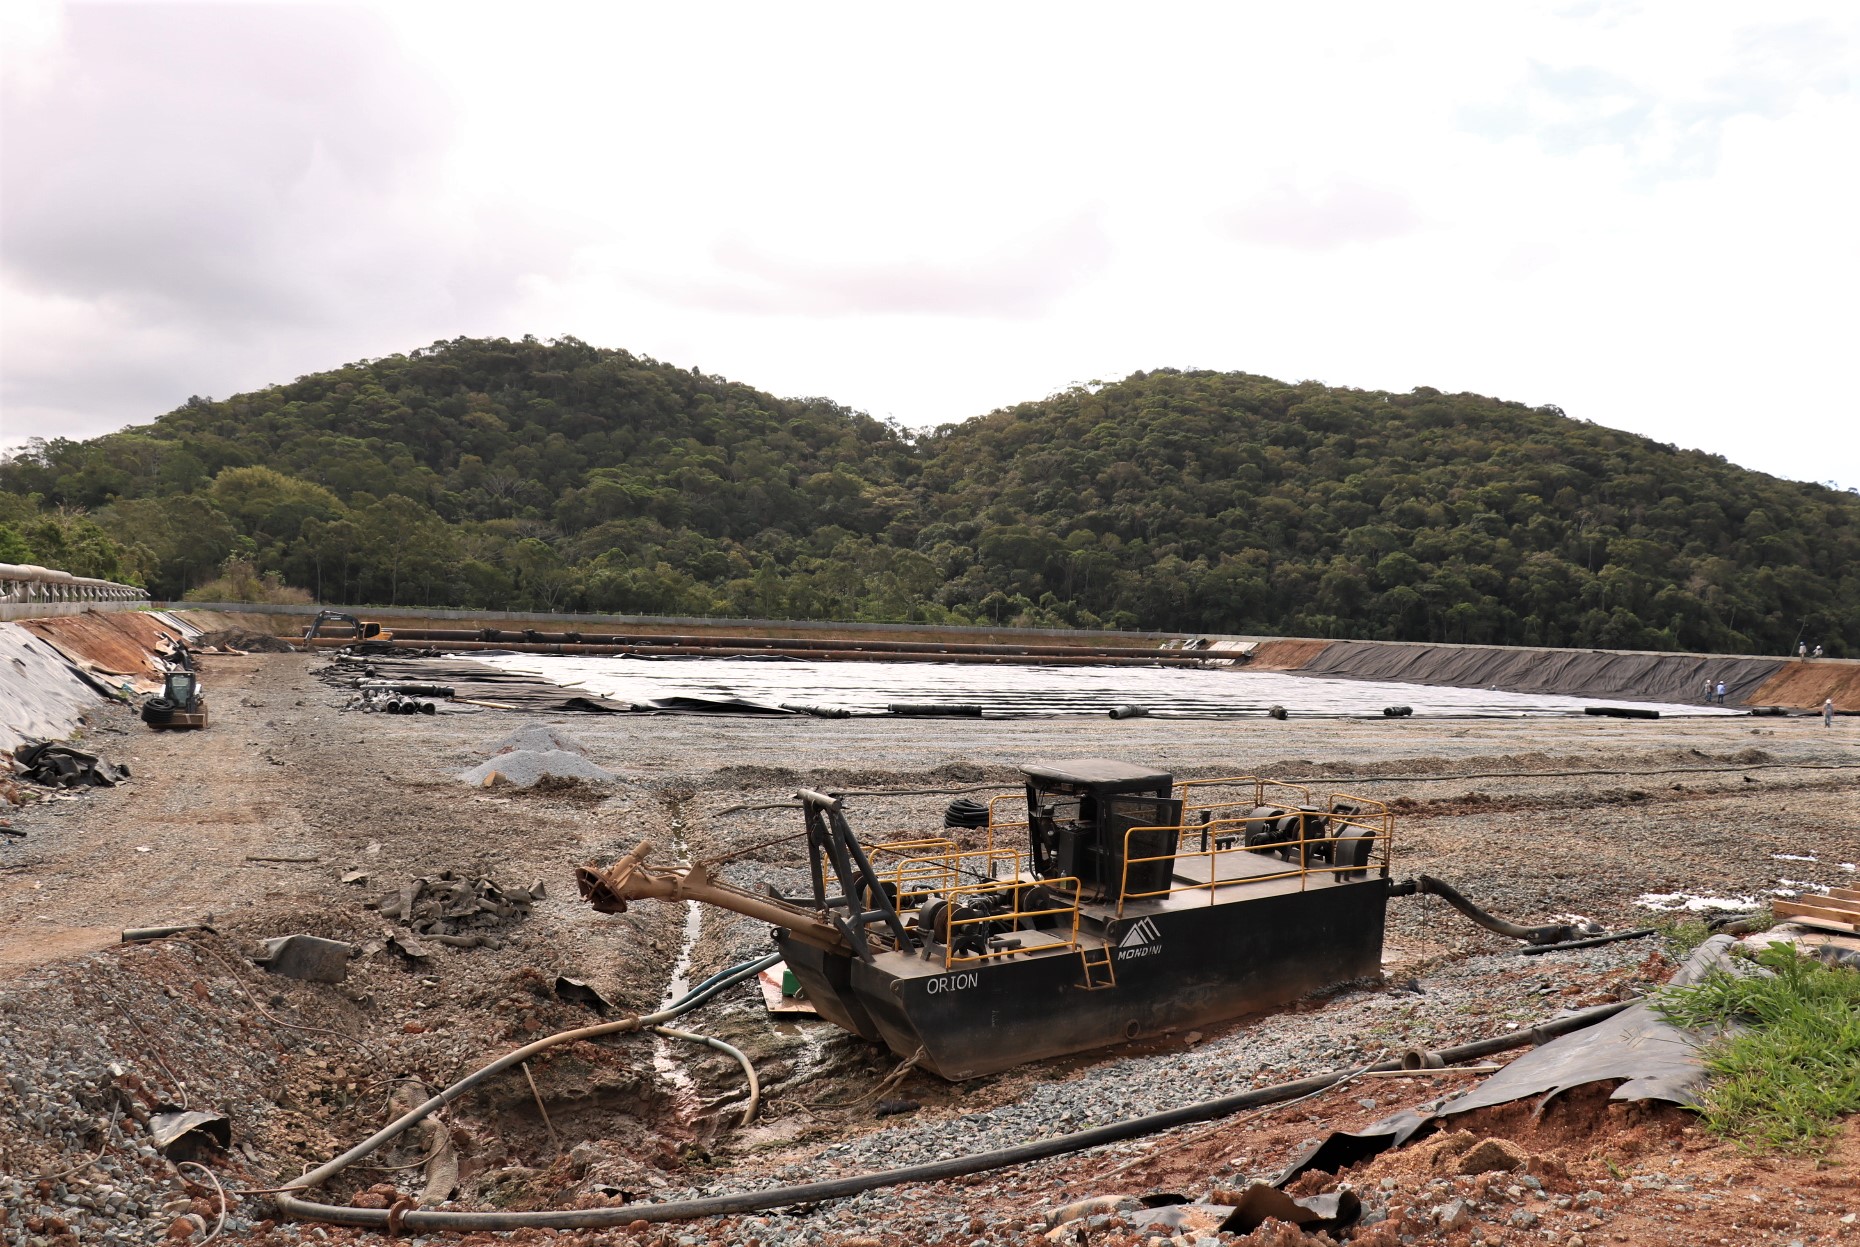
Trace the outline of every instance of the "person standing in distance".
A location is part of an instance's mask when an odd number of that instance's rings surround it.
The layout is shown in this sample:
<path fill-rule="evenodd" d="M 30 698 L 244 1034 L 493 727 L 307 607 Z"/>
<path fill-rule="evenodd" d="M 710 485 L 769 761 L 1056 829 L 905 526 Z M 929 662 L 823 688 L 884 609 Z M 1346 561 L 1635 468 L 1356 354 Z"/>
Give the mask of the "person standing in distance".
<path fill-rule="evenodd" d="M 1824 728 L 1831 727 L 1834 710 L 1834 705 L 1831 696 L 1824 700 L 1822 715 L 1824 722 Z"/>
<path fill-rule="evenodd" d="M 1726 685 L 1721 678 L 1717 683 L 1715 688 L 1716 700 L 1719 705 L 1725 704 L 1726 690 Z"/>

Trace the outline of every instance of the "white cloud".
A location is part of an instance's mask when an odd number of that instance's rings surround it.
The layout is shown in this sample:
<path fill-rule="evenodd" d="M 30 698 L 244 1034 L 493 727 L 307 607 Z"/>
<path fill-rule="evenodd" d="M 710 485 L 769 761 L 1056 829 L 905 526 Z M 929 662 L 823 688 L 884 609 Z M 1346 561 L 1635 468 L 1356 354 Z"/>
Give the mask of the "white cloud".
<path fill-rule="evenodd" d="M 569 334 L 928 426 L 1136 368 L 1198 365 L 1366 387 L 1467 389 L 1543 404 L 1789 476 L 1860 482 L 1860 439 L 1844 376 L 1860 286 L 1856 13 L 1847 5 L 1801 0 L 1752 11 L 1728 4 L 1218 6 L 616 6 L 591 4 L 20 8 L 34 50 L 7 71 L 0 307 L 6 354 L 2 440 L 146 420 L 194 393 L 220 394 L 461 334 Z"/>

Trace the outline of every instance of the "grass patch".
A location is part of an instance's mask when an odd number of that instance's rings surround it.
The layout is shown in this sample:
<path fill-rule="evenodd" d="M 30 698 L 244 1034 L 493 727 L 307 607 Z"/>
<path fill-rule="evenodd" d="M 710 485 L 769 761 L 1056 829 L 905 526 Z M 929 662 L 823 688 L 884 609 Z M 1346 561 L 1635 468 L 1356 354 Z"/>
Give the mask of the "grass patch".
<path fill-rule="evenodd" d="M 1682 912 L 1657 918 L 1652 924 L 1669 947 L 1676 959 L 1682 962 L 1710 937 L 1712 933 L 1702 917 Z"/>
<path fill-rule="evenodd" d="M 1735 922 L 1735 930 L 1741 933 L 1763 932 L 1775 925 L 1775 919 L 1767 905 L 1752 913 L 1740 916 L 1718 916 L 1715 923 L 1703 915 L 1679 911 L 1655 918 L 1649 923 L 1657 930 L 1676 960 L 1683 961 L 1712 935 L 1725 928 L 1727 923 Z"/>
<path fill-rule="evenodd" d="M 1840 1129 L 1839 1117 L 1860 1111 L 1860 971 L 1825 965 L 1782 943 L 1760 951 L 1753 960 L 1770 974 L 1742 976 L 1717 970 L 1694 986 L 1664 991 L 1653 1006 L 1669 1021 L 1688 1030 L 1736 1025 L 1747 1028 L 1709 1043 L 1704 1053 L 1711 1080 L 1704 1095 L 1703 1116 L 1707 1129 L 1756 1151 L 1817 1154 Z"/>

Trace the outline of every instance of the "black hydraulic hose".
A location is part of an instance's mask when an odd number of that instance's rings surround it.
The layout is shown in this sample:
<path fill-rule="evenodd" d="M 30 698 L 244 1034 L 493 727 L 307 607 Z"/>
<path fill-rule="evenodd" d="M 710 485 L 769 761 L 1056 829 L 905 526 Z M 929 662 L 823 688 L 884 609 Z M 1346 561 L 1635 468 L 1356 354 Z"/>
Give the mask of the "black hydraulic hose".
<path fill-rule="evenodd" d="M 712 976 L 660 1012 L 675 1017 L 691 1011 L 712 999 L 727 988 L 754 976 L 784 960 L 781 952 L 773 952 L 762 957 L 733 966 Z"/>
<path fill-rule="evenodd" d="M 734 965 L 717 972 L 689 989 L 672 1007 L 679 1006 L 705 992 L 704 1000 L 710 999 L 712 994 L 708 991 L 714 986 L 725 985 L 725 980 L 740 981 L 739 975 L 744 975 L 753 963 L 758 973 L 781 959 L 779 953 Z"/>
<path fill-rule="evenodd" d="M 1477 924 L 1496 933 L 1535 945 L 1546 945 L 1567 942 L 1593 932 L 1592 926 L 1587 933 L 1567 923 L 1527 927 L 1512 923 L 1488 913 L 1472 903 L 1449 884 L 1433 876 L 1424 874 L 1418 877 L 1417 889 L 1420 893 L 1436 895 Z"/>
<path fill-rule="evenodd" d="M 1396 1058 L 1354 1070 L 1341 1070 L 1150 1114 L 1031 1143 L 902 1168 L 813 1183 L 695 1199 L 594 1209 L 501 1213 L 410 1210 L 392 1220 L 390 1211 L 317 1204 L 284 1193 L 274 1198 L 281 1211 L 330 1223 L 367 1227 L 393 1226 L 416 1232 L 432 1230 L 475 1231 L 529 1228 L 608 1228 L 638 1221 L 665 1222 L 749 1212 L 849 1197 L 878 1187 L 944 1180 L 1088 1149 L 1313 1094 L 1363 1073 L 1400 1070 L 1403 1062 Z M 1530 1028 L 1438 1051 L 1444 1065 L 1540 1042 L 1600 1021 L 1635 1003 L 1624 1000 L 1552 1019 Z M 290 1184 L 302 1190 L 324 1181 L 341 1167 L 335 1161 Z M 345 1165 L 367 1153 L 354 1149 L 338 1161 Z"/>
<path fill-rule="evenodd" d="M 1644 938 L 1658 933 L 1657 928 L 1640 928 L 1621 932 L 1612 933 L 1546 945 L 1527 947 L 1517 950 L 1522 955 L 1535 955 L 1564 950 L 1584 948 L 1633 939 Z"/>

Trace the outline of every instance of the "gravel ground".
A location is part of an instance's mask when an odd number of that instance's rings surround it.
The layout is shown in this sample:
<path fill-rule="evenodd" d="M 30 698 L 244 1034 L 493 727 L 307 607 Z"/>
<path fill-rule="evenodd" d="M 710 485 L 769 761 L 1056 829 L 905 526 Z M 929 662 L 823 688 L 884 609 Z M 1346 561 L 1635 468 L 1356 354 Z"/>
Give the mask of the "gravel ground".
<path fill-rule="evenodd" d="M 301 655 L 210 659 L 215 726 L 202 734 L 154 734 L 106 716 L 85 744 L 137 770 L 128 786 L 15 814 L 25 840 L 0 839 L 0 1236 L 8 1242 L 157 1241 L 187 1214 L 218 1220 L 212 1182 L 153 1153 L 142 1120 L 159 1101 L 207 1105 L 234 1119 L 234 1151 L 210 1162 L 227 1187 L 262 1190 L 329 1156 L 381 1123 L 394 1078 L 438 1085 L 516 1043 L 594 1018 L 552 996 L 557 973 L 589 981 L 624 1010 L 656 1006 L 684 940 L 682 907 L 646 904 L 603 918 L 574 900 L 573 866 L 651 838 L 661 856 L 705 857 L 775 840 L 725 868 L 732 882 L 799 889 L 803 879 L 792 810 L 727 808 L 782 803 L 796 786 L 937 792 L 848 799 L 862 835 L 935 827 L 950 789 L 1013 781 L 1015 762 L 1098 755 L 1167 766 L 1183 777 L 1260 772 L 1399 801 L 1396 875 L 1439 874 L 1485 907 L 1522 922 L 1575 912 L 1617 927 L 1644 923 L 1643 893 L 1749 895 L 1851 883 L 1860 857 L 1860 784 L 1851 723 L 1824 732 L 1817 720 L 1555 721 L 906 721 L 448 714 L 416 717 L 346 715 Z M 641 1038 L 580 1045 L 532 1063 L 547 1125 L 522 1078 L 506 1078 L 447 1111 L 461 1163 L 461 1206 L 546 1207 L 774 1186 L 991 1148 L 1366 1061 L 1397 1049 L 1468 1041 L 1644 987 L 1671 971 L 1653 940 L 1529 958 L 1423 897 L 1392 902 L 1385 983 L 1209 1031 L 950 1085 L 914 1071 L 885 1094 L 920 1105 L 905 1115 L 874 1119 L 868 1097 L 897 1059 L 818 1023 L 770 1020 L 747 986 L 688 1022 L 750 1050 L 767 1085 L 762 1121 L 737 1131 L 742 1075 L 730 1059 L 670 1048 L 690 1088 L 668 1079 Z M 602 1241 L 939 1244 L 1044 1242 L 1049 1209 L 1076 1196 L 1168 1186 L 1192 1194 L 1276 1172 L 1307 1138 L 1378 1118 L 1428 1087 L 1366 1082 L 1231 1130 L 1201 1128 L 937 1186 L 889 1189 L 805 1211 L 605 1234 Z M 383 951 L 351 962 L 345 983 L 312 985 L 266 975 L 243 958 L 261 938 L 298 931 L 369 944 L 390 926 L 363 903 L 402 881 L 447 870 L 549 889 L 501 949 L 434 949 L 419 963 Z M 451 777 L 485 760 L 492 741 L 540 721 L 572 733 L 616 785 L 510 794 L 467 790 Z M 1377 1214 L 1415 1242 L 1471 1242 L 1469 1228 L 1434 1217 L 1459 1180 L 1392 1169 Z M 709 911 L 692 952 L 692 980 L 768 949 L 765 928 Z M 1482 1241 L 1535 1242 L 1569 1210 L 1503 1189 L 1465 1196 L 1499 1217 Z M 273 1224 L 262 1194 L 235 1199 L 224 1237 L 242 1241 L 374 1241 L 338 1228 Z M 1726 1159 L 1713 1178 L 1796 1201 L 1813 1170 L 1742 1170 Z M 218 933 L 121 947 L 119 928 L 211 916 Z M 1741 1242 L 1846 1233 L 1819 1202 Z M 417 1190 L 419 1169 L 360 1174 L 338 1197 L 377 1181 Z M 1701 1223 L 1682 1212 L 1671 1229 L 1613 1241 L 1679 1242 Z M 1147 1242 L 1107 1212 L 1090 1242 Z M 1693 1151 L 1642 1122 L 1649 1144 Z M 382 1163 L 418 1161 L 413 1145 Z M 1613 1162 L 1631 1176 L 1644 1156 Z"/>

